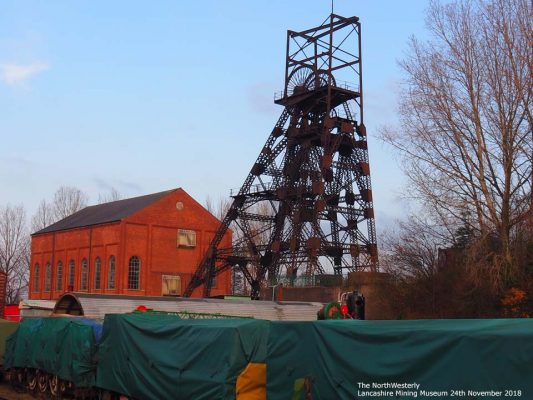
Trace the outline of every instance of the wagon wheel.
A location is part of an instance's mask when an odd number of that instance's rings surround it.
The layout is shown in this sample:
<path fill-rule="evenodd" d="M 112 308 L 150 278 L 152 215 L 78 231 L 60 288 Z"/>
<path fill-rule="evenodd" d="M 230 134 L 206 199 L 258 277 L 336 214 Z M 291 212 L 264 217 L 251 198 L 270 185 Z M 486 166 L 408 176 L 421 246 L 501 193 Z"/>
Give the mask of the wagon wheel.
<path fill-rule="evenodd" d="M 37 380 L 36 371 L 32 369 L 28 369 L 26 375 L 26 380 L 27 386 L 30 391 L 34 391 L 36 389 L 37 385 Z"/>
<path fill-rule="evenodd" d="M 60 393 L 60 380 L 57 375 L 51 375 L 49 378 L 48 382 L 50 390 L 51 395 L 55 397 Z"/>
<path fill-rule="evenodd" d="M 3 379 L 5 379 L 7 381 L 12 383 L 12 377 L 13 375 L 11 370 L 10 369 L 6 369 L 3 375 Z"/>
<path fill-rule="evenodd" d="M 15 372 L 15 383 L 20 386 L 23 386 L 25 380 L 24 371 L 23 369 L 17 369 Z"/>
<path fill-rule="evenodd" d="M 100 389 L 98 393 L 98 400 L 112 400 L 112 396 L 110 392 L 106 390 L 102 389 Z"/>
<path fill-rule="evenodd" d="M 67 383 L 63 380 L 59 380 L 59 389 L 60 395 L 64 394 L 67 390 Z"/>
<path fill-rule="evenodd" d="M 101 389 L 98 394 L 98 399 L 101 400 L 117 400 L 118 398 L 118 396 L 114 393 L 110 391 L 102 389 Z"/>
<path fill-rule="evenodd" d="M 43 393 L 47 393 L 46 392 L 48 388 L 48 374 L 40 371 L 37 374 L 37 384 L 39 392 Z"/>
<path fill-rule="evenodd" d="M 23 383 L 23 380 L 19 381 L 19 370 L 14 368 L 12 368 L 7 370 L 6 375 L 7 380 L 8 380 L 11 387 L 15 387 L 19 386 L 22 381 Z M 20 373 L 20 375 L 21 375 L 22 375 L 22 373 Z M 22 377 L 23 376 L 21 376 L 20 377 L 22 379 Z"/>

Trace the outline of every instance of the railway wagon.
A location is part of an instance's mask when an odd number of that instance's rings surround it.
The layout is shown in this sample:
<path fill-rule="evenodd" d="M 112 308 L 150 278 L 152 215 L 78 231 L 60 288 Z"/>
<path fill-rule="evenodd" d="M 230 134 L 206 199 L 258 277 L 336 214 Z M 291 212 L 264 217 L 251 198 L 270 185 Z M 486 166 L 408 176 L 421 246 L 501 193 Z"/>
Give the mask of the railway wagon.
<path fill-rule="evenodd" d="M 338 320 L 303 322 L 276 321 L 271 323 L 267 348 L 267 399 L 351 400 L 356 399 L 445 399 L 457 397 L 468 399 L 499 399 L 510 398 L 533 399 L 533 319 L 494 319 L 490 320 L 436 320 L 380 321 Z"/>
<path fill-rule="evenodd" d="M 67 324 L 76 331 L 81 323 L 75 320 L 51 318 L 23 322 L 17 335 L 12 335 L 7 341 L 6 363 L 16 380 L 49 387 L 49 397 L 65 395 L 87 398 L 151 400 L 165 399 L 192 400 L 274 400 L 283 399 L 344 400 L 360 398 L 387 399 L 423 399 L 461 397 L 469 399 L 516 397 L 526 399 L 533 399 L 533 319 L 471 320 L 381 321 L 338 320 L 299 322 L 244 319 L 210 320 L 183 320 L 175 316 L 152 313 L 108 314 L 104 321 L 102 339 L 85 329 L 74 335 L 75 341 L 48 339 L 59 331 L 51 327 Z M 58 393 L 51 390 L 59 381 L 72 390 Z M 67 345 L 76 351 L 62 352 Z M 70 371 L 71 375 L 61 374 L 61 369 Z M 79 342 L 83 336 L 88 342 Z"/>
<path fill-rule="evenodd" d="M 109 334 L 108 347 L 101 346 L 102 354 L 107 356 L 98 369 L 97 385 L 139 399 L 220 399 L 255 400 L 276 399 L 351 400 L 355 398 L 396 399 L 465 397 L 471 399 L 516 397 L 533 399 L 533 319 L 467 320 L 372 321 L 342 320 L 302 322 L 280 321 L 216 321 L 184 321 L 168 326 L 156 320 L 150 326 L 134 315 L 128 316 L 108 316 L 104 325 Z M 235 360 L 232 368 L 227 360 L 228 356 Z"/>
<path fill-rule="evenodd" d="M 21 322 L 18 329 L 6 339 L 5 367 L 9 380 L 16 386 L 26 388 L 35 393 L 47 394 L 47 397 L 58 398 L 66 396 L 80 398 L 91 398 L 95 396 L 95 360 L 97 345 L 101 337 L 102 325 L 94 321 L 81 318 L 65 317 L 49 317 L 43 318 L 26 319 Z"/>
<path fill-rule="evenodd" d="M 169 316 L 133 313 L 106 315 L 102 340 L 99 347 L 96 385 L 108 395 L 119 393 L 134 399 L 220 400 L 240 400 L 265 399 L 266 367 L 264 363 L 269 321 L 249 319 L 173 319 Z"/>
<path fill-rule="evenodd" d="M 115 399 L 165 399 L 226 400 L 265 399 L 266 369 L 265 363 L 268 322 L 254 319 L 183 319 L 175 315 L 148 312 L 144 313 L 135 312 L 130 314 L 109 314 L 105 316 L 103 327 L 94 321 L 78 318 L 53 317 L 24 320 L 18 330 L 7 339 L 6 367 L 12 384 L 28 390 L 32 393 L 50 398 Z"/>

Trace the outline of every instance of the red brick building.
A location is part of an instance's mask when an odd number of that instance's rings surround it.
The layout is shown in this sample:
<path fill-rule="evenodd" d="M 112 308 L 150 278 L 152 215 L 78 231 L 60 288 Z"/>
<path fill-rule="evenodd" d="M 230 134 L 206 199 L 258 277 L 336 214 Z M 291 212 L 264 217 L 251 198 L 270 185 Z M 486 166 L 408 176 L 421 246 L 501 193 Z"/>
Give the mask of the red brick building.
<path fill-rule="evenodd" d="M 32 241 L 29 299 L 56 299 L 62 294 L 68 291 L 109 294 L 158 296 L 165 295 L 182 295 L 220 222 L 182 189 L 177 189 L 88 207 L 33 234 Z M 212 296 L 227 294 L 231 291 L 231 276 L 229 271 L 216 277 L 211 292 Z M 227 232 L 223 240 L 224 246 L 231 247 L 231 233 Z M 192 294 L 197 297 L 201 296 L 201 287 Z"/>

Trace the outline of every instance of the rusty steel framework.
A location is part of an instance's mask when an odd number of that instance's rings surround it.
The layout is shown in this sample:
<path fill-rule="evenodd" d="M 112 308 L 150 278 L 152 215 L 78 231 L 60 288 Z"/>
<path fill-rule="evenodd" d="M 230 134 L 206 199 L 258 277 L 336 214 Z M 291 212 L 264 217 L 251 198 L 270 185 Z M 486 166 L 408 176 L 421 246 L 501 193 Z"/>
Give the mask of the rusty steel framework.
<path fill-rule="evenodd" d="M 361 44 L 361 26 L 358 17 L 345 18 L 332 13 L 320 26 L 298 32 L 288 31 L 284 90 L 275 95 L 275 103 L 285 107 L 238 193 L 234 194 L 232 203 L 184 294 L 189 297 L 194 289 L 202 285 L 204 298 L 209 296 L 213 277 L 230 268 L 238 268 L 250 284 L 252 298 L 258 298 L 261 286 L 276 284 L 281 278 L 309 277 L 330 272 L 341 275 L 343 271 L 376 270 L 378 263 L 375 227 L 366 133 L 363 117 L 363 98 Z M 220 244 L 225 233 L 231 225 L 235 236 L 232 248 L 221 248 Z"/>

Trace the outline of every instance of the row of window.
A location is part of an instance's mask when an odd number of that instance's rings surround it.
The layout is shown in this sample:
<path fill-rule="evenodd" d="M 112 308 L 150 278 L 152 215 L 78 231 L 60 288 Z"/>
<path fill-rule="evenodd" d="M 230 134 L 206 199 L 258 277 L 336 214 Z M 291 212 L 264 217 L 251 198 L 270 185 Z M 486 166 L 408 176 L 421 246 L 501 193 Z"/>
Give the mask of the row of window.
<path fill-rule="evenodd" d="M 136 290 L 140 288 L 140 258 L 137 256 L 132 256 L 129 261 L 128 268 L 128 289 Z M 115 289 L 115 256 L 110 256 L 108 261 L 107 278 L 107 289 Z M 101 290 L 102 264 L 100 257 L 96 257 L 94 265 L 94 290 Z M 80 291 L 88 290 L 89 273 L 88 268 L 88 262 L 85 257 L 81 263 L 81 270 Z M 55 291 L 63 291 L 63 263 L 59 261 L 55 272 L 56 280 Z M 68 290 L 74 290 L 75 280 L 75 261 L 71 260 L 68 266 L 68 271 L 67 280 Z M 44 277 L 44 291 L 48 293 L 51 289 L 52 271 L 52 267 L 49 261 L 45 266 Z M 34 267 L 33 280 L 33 291 L 40 292 L 40 266 L 37 262 Z"/>

